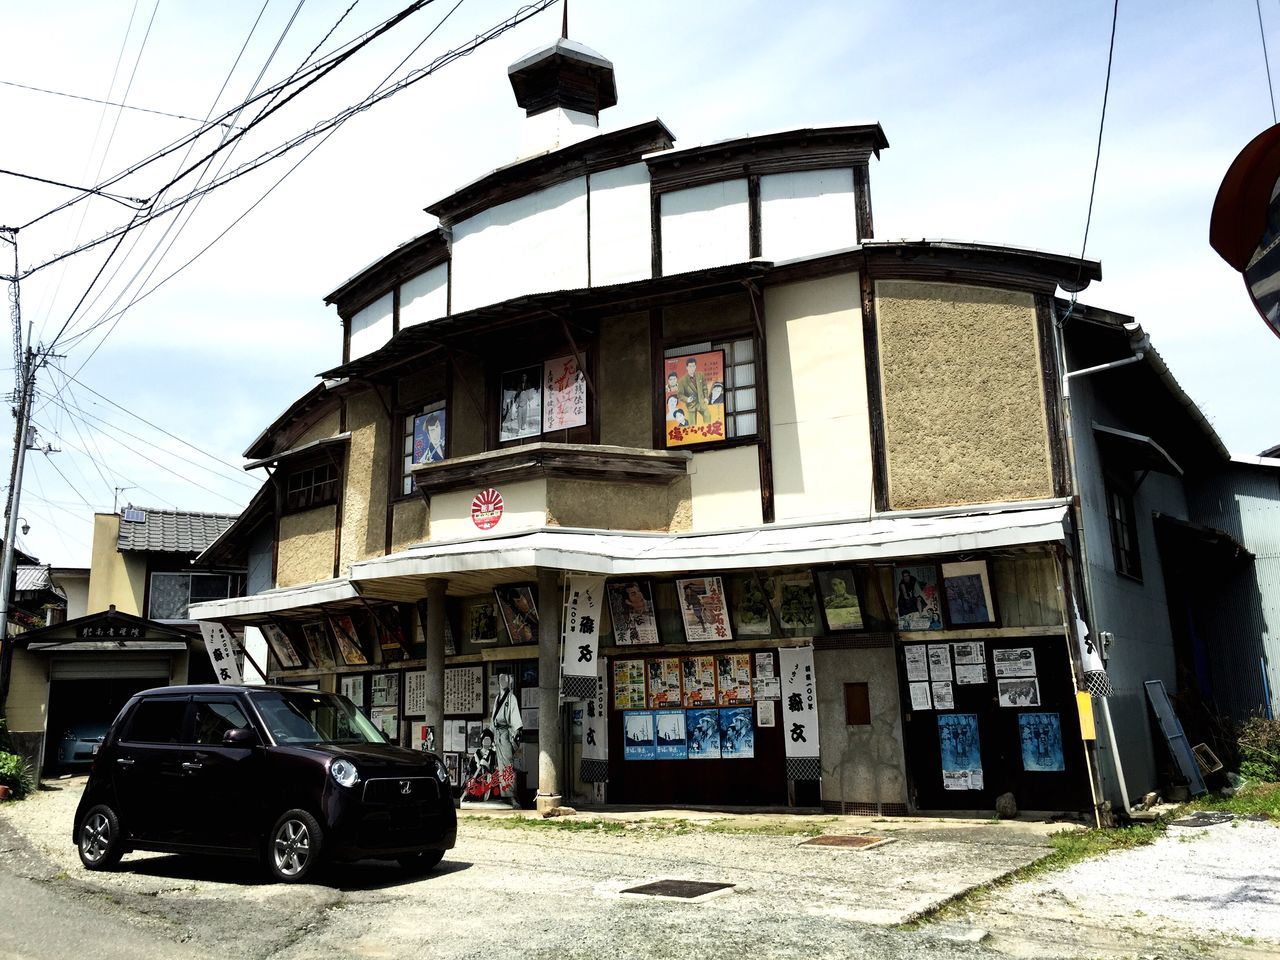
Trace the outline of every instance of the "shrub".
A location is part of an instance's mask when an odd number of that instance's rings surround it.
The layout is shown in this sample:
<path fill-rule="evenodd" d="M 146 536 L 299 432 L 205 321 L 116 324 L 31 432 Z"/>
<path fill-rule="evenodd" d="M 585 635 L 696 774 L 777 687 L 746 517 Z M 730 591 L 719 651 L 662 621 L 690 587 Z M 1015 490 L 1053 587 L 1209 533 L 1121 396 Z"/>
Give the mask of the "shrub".
<path fill-rule="evenodd" d="M 1240 764 L 1240 774 L 1246 779 L 1265 782 L 1280 782 L 1280 720 L 1252 717 L 1241 726 L 1238 741 Z"/>
<path fill-rule="evenodd" d="M 28 795 L 34 787 L 32 768 L 25 758 L 17 754 L 5 752 L 0 752 L 0 783 L 9 787 L 12 791 L 15 799 L 21 799 Z"/>

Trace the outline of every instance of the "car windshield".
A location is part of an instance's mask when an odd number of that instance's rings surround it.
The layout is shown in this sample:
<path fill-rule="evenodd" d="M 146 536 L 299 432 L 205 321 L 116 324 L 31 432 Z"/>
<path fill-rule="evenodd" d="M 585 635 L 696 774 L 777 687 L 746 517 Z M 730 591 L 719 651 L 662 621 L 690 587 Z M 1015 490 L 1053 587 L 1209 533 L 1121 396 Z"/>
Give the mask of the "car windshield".
<path fill-rule="evenodd" d="M 382 734 L 347 698 L 333 694 L 304 691 L 287 691 L 273 690 L 256 693 L 254 700 L 274 740 L 279 744 L 354 743 L 387 743 Z"/>

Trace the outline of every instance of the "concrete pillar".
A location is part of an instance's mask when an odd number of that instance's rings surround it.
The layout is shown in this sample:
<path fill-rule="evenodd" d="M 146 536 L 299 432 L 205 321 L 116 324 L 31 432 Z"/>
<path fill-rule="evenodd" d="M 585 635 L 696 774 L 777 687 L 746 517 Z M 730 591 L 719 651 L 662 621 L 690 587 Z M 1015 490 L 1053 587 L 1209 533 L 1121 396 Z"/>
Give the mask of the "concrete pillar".
<path fill-rule="evenodd" d="M 559 770 L 561 743 L 559 688 L 562 597 L 560 571 L 549 568 L 538 568 L 539 655 L 539 776 L 535 809 L 540 813 L 561 805 L 559 785 Z"/>
<path fill-rule="evenodd" d="M 427 617 L 424 627 L 424 637 L 426 644 L 425 668 L 426 682 L 426 711 L 424 723 L 435 732 L 434 753 L 443 754 L 443 719 L 445 632 L 445 597 L 447 581 L 440 579 L 431 579 L 426 582 Z"/>

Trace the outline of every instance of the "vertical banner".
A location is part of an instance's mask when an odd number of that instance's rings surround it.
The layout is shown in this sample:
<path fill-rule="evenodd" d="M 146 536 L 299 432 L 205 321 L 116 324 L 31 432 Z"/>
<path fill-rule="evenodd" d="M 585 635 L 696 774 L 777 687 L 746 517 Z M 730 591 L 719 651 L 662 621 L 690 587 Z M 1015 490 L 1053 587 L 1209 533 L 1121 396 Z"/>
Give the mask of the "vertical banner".
<path fill-rule="evenodd" d="M 586 701 L 582 726 L 582 746 L 581 779 L 587 783 L 603 783 L 608 781 L 608 762 L 607 699 L 608 685 L 605 661 L 597 659 L 597 673 L 594 695 Z"/>
<path fill-rule="evenodd" d="M 591 575 L 570 575 L 567 579 L 567 592 L 562 625 L 562 698 L 569 700 L 590 700 L 596 694 L 600 616 L 604 594 L 604 577 Z"/>
<path fill-rule="evenodd" d="M 779 649 L 779 657 L 782 686 L 782 729 L 785 748 L 787 778 L 794 780 L 816 780 L 821 778 L 813 648 L 806 646 Z"/>
<path fill-rule="evenodd" d="M 200 621 L 199 626 L 216 678 L 220 684 L 240 684 L 242 680 L 241 670 L 236 655 L 231 634 L 219 623 Z"/>

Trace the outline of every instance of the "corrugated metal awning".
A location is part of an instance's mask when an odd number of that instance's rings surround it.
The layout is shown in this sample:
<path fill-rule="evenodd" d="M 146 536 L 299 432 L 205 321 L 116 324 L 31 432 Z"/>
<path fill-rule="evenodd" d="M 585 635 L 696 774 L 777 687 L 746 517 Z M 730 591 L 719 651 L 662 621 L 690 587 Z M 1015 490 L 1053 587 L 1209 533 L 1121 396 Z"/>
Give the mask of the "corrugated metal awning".
<path fill-rule="evenodd" d="M 188 615 L 192 621 L 228 620 L 247 617 L 261 621 L 269 619 L 271 615 L 297 612 L 311 608 L 317 609 L 346 601 L 358 601 L 359 593 L 348 579 L 343 578 L 286 588 L 280 588 L 253 595 L 190 605 Z"/>
<path fill-rule="evenodd" d="M 1151 437 L 1100 424 L 1095 421 L 1092 425 L 1096 440 L 1107 462 L 1125 466 L 1137 471 L 1152 471 L 1180 477 L 1184 471 L 1165 449 Z"/>

